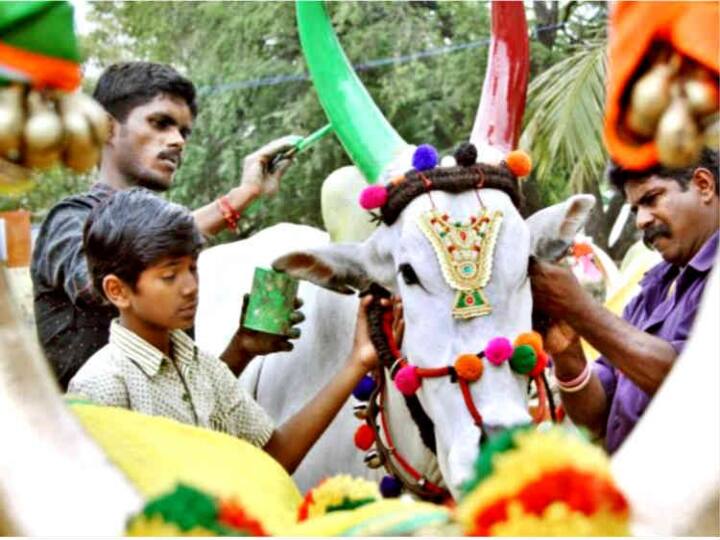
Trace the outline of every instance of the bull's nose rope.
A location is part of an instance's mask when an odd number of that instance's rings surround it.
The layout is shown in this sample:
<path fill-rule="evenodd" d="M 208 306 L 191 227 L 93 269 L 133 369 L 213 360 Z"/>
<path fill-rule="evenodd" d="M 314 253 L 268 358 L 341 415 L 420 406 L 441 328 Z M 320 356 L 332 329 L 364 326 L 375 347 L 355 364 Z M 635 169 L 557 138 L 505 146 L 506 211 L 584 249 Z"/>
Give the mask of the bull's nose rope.
<path fill-rule="evenodd" d="M 443 500 L 451 497 L 447 490 L 431 482 L 419 472 L 398 452 L 391 435 L 385 413 L 385 369 L 404 396 L 426 445 L 434 452 L 434 427 L 420 406 L 415 393 L 425 378 L 449 377 L 451 382 L 458 384 L 468 411 L 481 432 L 481 439 L 487 436 L 482 416 L 475 405 L 468 385 L 480 379 L 485 369 L 483 359 L 487 360 L 496 367 L 507 361 L 514 372 L 527 375 L 534 381 L 538 390 L 539 406 L 532 416 L 535 423 L 543 422 L 549 410 L 552 420 L 556 420 L 547 381 L 543 372 L 547 364 L 547 356 L 542 347 L 542 337 L 534 331 L 520 334 L 512 344 L 505 338 L 493 338 L 481 353 L 460 355 L 453 366 L 445 366 L 437 368 L 423 368 L 409 364 L 401 354 L 392 331 L 392 311 L 380 305 L 380 298 L 389 296 L 388 292 L 378 287 L 371 290 L 376 300 L 368 309 L 372 340 L 377 350 L 382 367 L 378 370 L 368 404 L 359 415 L 365 422 L 357 432 L 365 431 L 372 438 L 360 437 L 364 443 L 358 446 L 364 450 L 369 450 L 373 443 L 378 451 L 369 451 L 365 461 L 372 467 L 385 466 L 392 476 L 384 478 L 382 485 L 394 485 L 392 492 L 383 492 L 385 496 L 398 496 L 400 485 L 424 499 Z M 393 477 L 395 482 L 385 482 Z M 380 419 L 379 426 L 376 420 L 379 414 Z M 432 438 L 432 445 L 428 443 L 428 438 Z M 419 412 L 414 407 L 421 408 Z"/>

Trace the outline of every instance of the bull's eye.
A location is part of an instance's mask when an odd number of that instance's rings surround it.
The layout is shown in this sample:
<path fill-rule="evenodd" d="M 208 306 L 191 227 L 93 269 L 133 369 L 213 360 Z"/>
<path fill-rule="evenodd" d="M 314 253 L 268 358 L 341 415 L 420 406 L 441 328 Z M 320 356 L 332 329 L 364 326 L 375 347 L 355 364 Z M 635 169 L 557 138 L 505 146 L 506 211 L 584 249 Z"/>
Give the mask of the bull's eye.
<path fill-rule="evenodd" d="M 399 266 L 399 271 L 402 275 L 404 282 L 408 285 L 415 285 L 420 283 L 417 275 L 411 265 L 407 263 L 404 263 Z"/>

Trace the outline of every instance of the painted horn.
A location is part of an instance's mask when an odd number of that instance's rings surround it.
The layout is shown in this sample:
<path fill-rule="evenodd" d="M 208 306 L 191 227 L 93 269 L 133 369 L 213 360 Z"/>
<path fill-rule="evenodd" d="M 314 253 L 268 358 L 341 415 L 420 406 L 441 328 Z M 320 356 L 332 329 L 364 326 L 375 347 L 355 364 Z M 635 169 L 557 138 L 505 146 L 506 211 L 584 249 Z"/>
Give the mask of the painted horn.
<path fill-rule="evenodd" d="M 320 102 L 336 134 L 349 156 L 370 183 L 374 183 L 379 179 L 384 168 L 408 145 L 392 127 L 375 103 L 354 71 L 337 38 L 323 2 L 296 0 L 296 10 L 299 36 L 305 59 Z"/>
<path fill-rule="evenodd" d="M 470 140 L 478 149 L 479 161 L 486 161 L 499 151 L 504 155 L 517 146 L 525 106 L 529 73 L 529 51 L 524 3 L 520 2 L 494 0 L 492 4 L 492 35 L 485 78 L 480 102 Z"/>

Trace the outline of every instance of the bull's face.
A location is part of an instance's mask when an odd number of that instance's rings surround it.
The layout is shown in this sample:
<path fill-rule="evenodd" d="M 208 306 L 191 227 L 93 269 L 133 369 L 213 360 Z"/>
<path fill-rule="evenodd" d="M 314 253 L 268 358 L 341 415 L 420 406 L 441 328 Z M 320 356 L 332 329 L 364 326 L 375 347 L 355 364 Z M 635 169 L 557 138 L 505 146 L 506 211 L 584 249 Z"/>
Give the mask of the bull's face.
<path fill-rule="evenodd" d="M 392 226 L 382 225 L 365 243 L 339 244 L 308 252 L 291 253 L 275 261 L 274 267 L 322 286 L 342 292 L 366 288 L 372 282 L 379 283 L 402 298 L 406 327 L 402 353 L 411 364 L 427 368 L 453 365 L 459 354 L 481 352 L 491 338 L 501 336 L 511 339 L 531 329 L 532 302 L 527 271 L 529 257 L 536 248 L 557 243 L 568 244 L 581 226 L 594 202 L 592 196 L 575 196 L 566 202 L 544 210 L 524 221 L 505 193 L 492 189 L 484 189 L 479 192 L 489 212 L 502 211 L 503 217 L 493 257 L 493 272 L 484 292 L 492 308 L 491 314 L 462 320 L 453 316 L 452 311 L 457 292 L 446 281 L 431 243 L 418 224 L 418 217 L 432 208 L 428 196 L 420 196 L 408 205 Z M 435 425 L 438 462 L 445 481 L 456 496 L 462 483 L 470 474 L 479 450 L 480 428 L 473 420 L 457 385 L 444 378 L 424 379 L 417 396 Z M 529 422 L 526 391 L 527 377 L 514 374 L 506 362 L 498 366 L 486 363 L 482 378 L 470 386 L 473 401 L 483 418 L 485 429 L 492 430 Z M 457 193 L 433 192 L 434 205 L 460 222 L 479 212 L 479 204 L 475 192 Z"/>

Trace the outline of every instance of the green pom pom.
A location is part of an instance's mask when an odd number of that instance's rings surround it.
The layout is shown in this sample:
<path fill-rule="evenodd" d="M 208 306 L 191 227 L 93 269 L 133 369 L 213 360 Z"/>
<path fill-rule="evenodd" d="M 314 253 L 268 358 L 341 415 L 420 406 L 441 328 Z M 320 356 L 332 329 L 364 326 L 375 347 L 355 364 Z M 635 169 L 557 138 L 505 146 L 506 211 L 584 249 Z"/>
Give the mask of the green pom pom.
<path fill-rule="evenodd" d="M 511 367 L 516 373 L 523 374 L 528 374 L 535 366 L 537 359 L 534 349 L 529 345 L 520 345 L 516 347 L 509 361 Z"/>
<path fill-rule="evenodd" d="M 200 491 L 183 484 L 178 484 L 176 488 L 172 493 L 157 498 L 149 502 L 144 508 L 142 513 L 149 518 L 159 514 L 165 522 L 175 524 L 183 531 L 187 531 L 197 526 L 204 527 L 211 530 L 215 528 L 218 512 L 217 506 L 214 499 Z"/>

